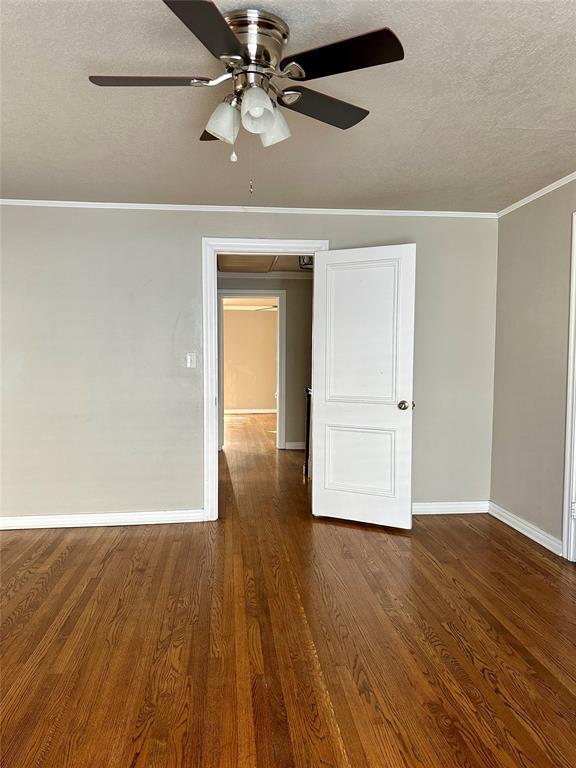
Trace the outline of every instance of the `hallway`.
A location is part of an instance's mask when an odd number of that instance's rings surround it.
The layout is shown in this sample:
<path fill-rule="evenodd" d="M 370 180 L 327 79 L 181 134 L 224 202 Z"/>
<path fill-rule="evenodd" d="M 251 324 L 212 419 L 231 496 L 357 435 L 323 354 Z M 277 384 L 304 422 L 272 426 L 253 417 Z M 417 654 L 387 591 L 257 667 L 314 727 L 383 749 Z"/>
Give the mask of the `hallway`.
<path fill-rule="evenodd" d="M 312 518 L 302 477 L 302 451 L 276 451 L 274 415 L 228 416 L 226 451 L 220 455 L 221 519 L 216 523 L 5 532 L 3 536 L 3 764 L 15 768 L 124 768 L 196 766 L 200 768 L 368 768 L 568 768 L 573 765 L 576 716 L 576 569 L 487 515 L 419 517 L 410 533 Z"/>

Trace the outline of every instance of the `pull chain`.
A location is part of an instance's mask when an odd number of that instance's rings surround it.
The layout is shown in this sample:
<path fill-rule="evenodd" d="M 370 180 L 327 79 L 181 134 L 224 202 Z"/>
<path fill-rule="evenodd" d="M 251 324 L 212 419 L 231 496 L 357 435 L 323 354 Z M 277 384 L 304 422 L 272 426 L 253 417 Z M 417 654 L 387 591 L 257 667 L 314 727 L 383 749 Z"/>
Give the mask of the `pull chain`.
<path fill-rule="evenodd" d="M 249 182 L 249 194 L 252 195 L 254 194 L 254 162 L 253 145 L 252 147 L 253 142 L 251 142 L 249 160 L 249 171 L 250 175 Z"/>

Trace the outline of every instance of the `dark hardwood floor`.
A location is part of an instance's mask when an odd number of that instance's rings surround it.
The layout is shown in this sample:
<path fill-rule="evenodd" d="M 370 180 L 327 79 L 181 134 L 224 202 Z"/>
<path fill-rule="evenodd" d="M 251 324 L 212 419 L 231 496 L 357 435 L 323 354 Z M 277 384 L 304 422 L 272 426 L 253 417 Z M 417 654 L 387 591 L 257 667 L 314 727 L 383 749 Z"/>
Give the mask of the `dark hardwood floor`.
<path fill-rule="evenodd" d="M 221 519 L 216 523 L 113 528 L 4 532 L 2 547 L 2 768 L 137 768 L 148 767 L 249 768 L 329 767 L 350 768 L 486 768 L 497 767 L 573 768 L 576 764 L 576 569 L 487 515 L 419 517 L 410 533 L 311 518 L 301 472 L 302 452 L 274 450 L 273 417 L 230 417 L 226 452 L 221 457 Z"/>

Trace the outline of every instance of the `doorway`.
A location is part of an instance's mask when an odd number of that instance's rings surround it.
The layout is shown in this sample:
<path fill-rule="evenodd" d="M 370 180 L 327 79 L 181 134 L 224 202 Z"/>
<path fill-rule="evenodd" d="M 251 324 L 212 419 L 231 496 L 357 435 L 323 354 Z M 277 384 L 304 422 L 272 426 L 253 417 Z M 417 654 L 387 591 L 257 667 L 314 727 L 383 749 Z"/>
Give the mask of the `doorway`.
<path fill-rule="evenodd" d="M 218 289 L 219 319 L 219 449 L 223 449 L 226 438 L 226 424 L 234 417 L 262 414 L 276 414 L 276 446 L 279 450 L 285 447 L 286 342 L 286 290 L 269 291 L 265 289 Z"/>
<path fill-rule="evenodd" d="M 204 507 L 207 519 L 218 519 L 218 455 L 220 444 L 220 405 L 223 395 L 220 391 L 219 326 L 218 271 L 218 254 L 256 259 L 266 256 L 291 257 L 297 256 L 309 257 L 313 254 L 328 249 L 329 244 L 327 240 L 266 239 L 240 238 L 219 238 L 205 237 L 203 241 L 203 344 L 204 352 L 203 363 L 204 385 Z M 278 387 L 278 415 L 277 446 L 282 442 L 285 449 L 295 447 L 283 434 L 285 418 L 280 418 L 280 412 L 285 399 L 281 392 L 283 377 L 279 374 Z M 270 290 L 265 288 L 266 283 L 262 282 L 262 291 L 268 295 L 283 295 L 278 289 Z M 279 326 L 282 321 L 282 313 L 279 306 Z M 251 288 L 248 292 L 253 296 L 256 292 Z M 290 279 L 296 279 L 293 273 Z"/>

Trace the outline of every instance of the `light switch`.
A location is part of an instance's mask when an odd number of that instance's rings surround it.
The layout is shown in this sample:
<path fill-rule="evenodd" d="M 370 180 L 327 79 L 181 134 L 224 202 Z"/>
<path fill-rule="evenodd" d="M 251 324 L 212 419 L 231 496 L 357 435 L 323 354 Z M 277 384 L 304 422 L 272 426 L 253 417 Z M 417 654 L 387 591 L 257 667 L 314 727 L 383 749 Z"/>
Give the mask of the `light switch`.
<path fill-rule="evenodd" d="M 197 363 L 196 358 L 196 353 L 194 352 L 188 352 L 187 354 L 186 352 L 186 357 L 185 366 L 188 368 L 196 368 Z"/>

